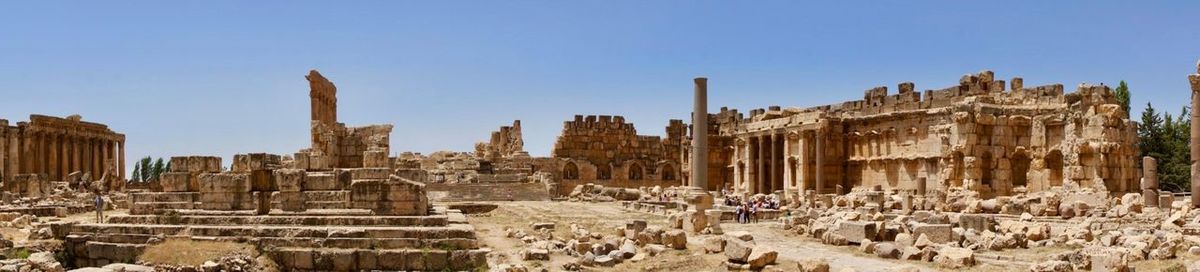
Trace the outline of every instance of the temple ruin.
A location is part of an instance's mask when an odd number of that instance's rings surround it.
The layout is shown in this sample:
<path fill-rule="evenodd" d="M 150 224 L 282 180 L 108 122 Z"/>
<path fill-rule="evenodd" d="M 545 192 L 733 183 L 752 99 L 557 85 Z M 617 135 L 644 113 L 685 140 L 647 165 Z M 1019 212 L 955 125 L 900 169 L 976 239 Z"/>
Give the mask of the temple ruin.
<path fill-rule="evenodd" d="M 19 175 L 38 175 L 42 179 L 58 181 L 67 180 L 72 173 L 79 172 L 96 178 L 109 173 L 116 180 L 125 180 L 125 173 L 116 169 L 125 169 L 125 135 L 113 131 L 103 124 L 84 121 L 78 114 L 63 118 L 35 114 L 30 116 L 30 121 L 10 125 L 8 120 L 0 119 L 0 178 L 0 182 L 12 181 Z"/>
<path fill-rule="evenodd" d="M 352 127 L 337 122 L 336 87 L 315 70 L 306 77 L 310 83 L 312 104 L 312 146 L 297 153 L 292 157 L 262 153 L 237 154 L 228 172 L 221 168 L 221 158 L 214 156 L 179 156 L 171 158 L 171 169 L 151 191 L 132 192 L 130 214 L 113 216 L 102 223 L 63 224 L 53 233 L 63 240 L 73 267 L 100 266 L 117 262 L 132 263 L 148 245 L 170 238 L 228 241 L 247 241 L 258 247 L 284 270 L 326 271 L 377 270 L 472 270 L 486 266 L 486 249 L 479 249 L 474 230 L 460 211 L 431 205 L 424 184 L 396 175 L 392 159 L 388 158 L 388 141 L 392 125 Z"/>
<path fill-rule="evenodd" d="M 738 192 L 770 194 L 777 192 L 793 197 L 809 190 L 822 194 L 835 193 L 843 194 L 858 186 L 918 192 L 962 187 L 990 196 L 1010 195 L 1017 191 L 1037 192 L 1057 186 L 1094 188 L 1115 193 L 1140 191 L 1136 155 L 1136 126 L 1121 109 L 1108 86 L 1081 85 L 1073 93 L 1064 93 L 1062 85 L 1024 87 L 1022 78 L 1013 78 L 1007 91 L 1005 81 L 995 79 L 991 71 L 962 76 L 958 86 L 917 92 L 913 83 L 899 83 L 897 93 L 889 94 L 886 86 L 867 89 L 862 100 L 805 108 L 771 108 L 750 110 L 749 118 L 725 109 L 714 116 L 738 116 L 728 122 L 717 122 L 710 130 L 735 139 L 730 167 L 733 171 L 732 183 L 725 185 Z"/>

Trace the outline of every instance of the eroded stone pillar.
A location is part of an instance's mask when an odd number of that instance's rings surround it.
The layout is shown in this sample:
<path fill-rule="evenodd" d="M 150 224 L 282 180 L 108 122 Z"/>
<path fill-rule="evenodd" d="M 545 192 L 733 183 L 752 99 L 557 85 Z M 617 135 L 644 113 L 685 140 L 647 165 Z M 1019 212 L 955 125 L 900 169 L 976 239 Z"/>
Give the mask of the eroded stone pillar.
<path fill-rule="evenodd" d="M 823 160 L 824 154 L 824 138 L 825 136 L 822 129 L 818 129 L 816 134 L 814 135 L 815 151 L 815 167 L 814 171 L 816 190 L 820 193 L 824 193 L 825 183 L 823 172 L 824 164 Z"/>
<path fill-rule="evenodd" d="M 807 133 L 801 132 L 798 139 L 799 161 L 796 171 L 799 184 L 798 189 L 801 192 L 805 192 L 809 187 L 808 181 L 809 179 L 807 172 L 809 158 L 811 158 L 808 149 L 811 146 L 808 142 Z"/>
<path fill-rule="evenodd" d="M 1191 164 L 1191 202 L 1193 207 L 1200 207 L 1200 163 L 1200 134 L 1200 111 L 1191 110 L 1191 134 L 1190 142 Z M 1197 73 L 1188 76 L 1192 93 L 1191 101 L 1192 109 L 1200 109 L 1200 63 L 1197 63 Z"/>
<path fill-rule="evenodd" d="M 758 173 L 756 183 L 756 190 L 752 193 L 764 193 L 763 191 L 766 187 L 766 183 L 768 179 L 769 171 L 767 166 L 768 160 L 766 157 L 769 152 L 765 138 L 766 137 L 761 135 L 756 137 L 758 144 L 757 150 L 758 156 L 758 164 L 756 169 Z"/>
<path fill-rule="evenodd" d="M 8 145 L 7 133 L 4 132 L 5 128 L 2 126 L 0 126 L 0 182 L 9 180 L 7 172 L 8 170 L 8 158 L 9 160 L 7 144 Z"/>
<path fill-rule="evenodd" d="M 7 149 L 3 151 L 8 153 L 7 163 L 4 174 L 5 180 L 12 180 L 14 176 L 19 173 L 19 159 L 20 161 L 19 153 L 20 151 L 19 140 L 18 136 L 11 133 L 5 137 L 8 139 L 4 139 L 8 142 Z"/>
<path fill-rule="evenodd" d="M 81 151 L 79 139 L 75 137 L 70 138 L 71 148 L 72 171 L 83 171 L 81 159 Z"/>
<path fill-rule="evenodd" d="M 125 144 L 124 140 L 120 140 L 118 143 L 119 154 L 118 161 L 118 174 L 122 180 L 126 179 L 125 156 Z"/>
<path fill-rule="evenodd" d="M 771 191 L 765 193 L 773 195 L 774 191 L 782 189 L 775 186 L 782 183 L 780 172 L 780 165 L 781 149 L 779 146 L 779 138 L 777 133 L 771 133 L 769 138 L 771 142 L 771 156 L 770 165 L 771 177 L 770 184 Z"/>
<path fill-rule="evenodd" d="M 1143 174 L 1140 186 L 1142 191 L 1144 203 L 1146 207 L 1157 207 L 1158 197 L 1157 162 L 1152 156 L 1144 156 L 1142 166 Z"/>
<path fill-rule="evenodd" d="M 48 141 L 46 153 L 48 158 L 47 167 L 48 165 L 47 177 L 51 180 L 59 180 L 59 172 L 60 172 L 58 160 L 58 156 L 59 146 L 57 142 L 58 139 L 56 135 L 48 135 L 47 140 Z"/>
<path fill-rule="evenodd" d="M 917 179 L 917 182 L 916 195 L 920 196 L 924 196 L 927 192 L 927 178 L 925 177 L 921 177 Z"/>

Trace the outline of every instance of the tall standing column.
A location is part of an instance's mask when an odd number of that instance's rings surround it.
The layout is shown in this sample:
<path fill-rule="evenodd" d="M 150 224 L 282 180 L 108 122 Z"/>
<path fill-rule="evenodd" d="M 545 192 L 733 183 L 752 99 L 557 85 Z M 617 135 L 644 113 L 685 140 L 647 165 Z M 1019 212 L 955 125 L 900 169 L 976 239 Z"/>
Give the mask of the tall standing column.
<path fill-rule="evenodd" d="M 70 156 L 69 154 L 67 137 L 65 134 L 59 136 L 57 140 L 59 144 L 59 150 L 57 151 L 59 155 L 60 177 L 61 180 L 66 180 L 66 179 L 70 172 Z"/>
<path fill-rule="evenodd" d="M 779 160 L 781 155 L 780 151 L 778 134 L 774 133 L 771 133 L 769 138 L 771 143 L 771 155 L 770 166 L 771 176 L 770 187 L 772 191 L 765 193 L 772 194 L 775 190 L 779 190 L 782 188 L 777 188 L 776 185 L 781 183 L 780 166 L 780 162 Z"/>
<path fill-rule="evenodd" d="M 119 154 L 118 159 L 118 174 L 122 180 L 126 179 L 125 156 L 125 149 L 124 144 L 125 144 L 124 140 L 120 140 L 118 143 Z"/>
<path fill-rule="evenodd" d="M 84 172 L 84 168 L 82 165 L 81 157 L 82 153 L 81 144 L 78 138 L 74 137 L 70 137 L 71 146 L 71 150 L 72 170 L 75 171 Z"/>
<path fill-rule="evenodd" d="M 816 189 L 819 193 L 824 192 L 825 186 L 825 182 L 823 174 L 824 170 L 824 165 L 823 158 L 825 157 L 824 148 L 824 136 L 823 129 L 818 129 L 816 134 L 814 135 L 815 151 L 815 164 L 814 168 L 815 172 L 815 177 Z"/>
<path fill-rule="evenodd" d="M 47 178 L 50 180 L 59 180 L 58 177 L 59 170 L 58 165 L 58 153 L 57 137 L 52 134 L 46 137 L 47 142 L 47 146 L 46 153 L 48 158 L 47 163 Z"/>
<path fill-rule="evenodd" d="M 10 180 L 7 175 L 8 167 L 8 158 L 9 160 L 7 144 L 8 145 L 7 133 L 5 132 L 6 128 L 0 125 L 0 181 L 6 181 Z"/>
<path fill-rule="evenodd" d="M 764 136 L 760 135 L 755 137 L 758 142 L 758 164 L 756 169 L 759 173 L 757 176 L 755 193 L 761 193 L 765 190 L 768 178 L 770 174 L 767 165 L 768 161 L 766 157 L 769 152 L 766 148 L 768 144 L 767 143 Z"/>
<path fill-rule="evenodd" d="M 693 185 L 705 190 L 709 190 L 708 183 L 708 125 L 707 98 L 707 78 L 697 76 L 694 80 L 693 134 L 691 144 L 693 149 L 691 162 L 692 170 L 691 176 Z"/>
<path fill-rule="evenodd" d="M 798 190 L 803 194 L 809 187 L 808 166 L 808 162 L 811 157 L 809 154 L 809 147 L 811 146 L 808 142 L 807 132 L 800 132 L 798 141 L 799 148 L 799 163 L 796 171 L 798 171 L 797 175 L 799 180 Z"/>
<path fill-rule="evenodd" d="M 11 180 L 15 175 L 19 173 L 20 162 L 19 152 L 20 148 L 18 136 L 11 132 L 7 136 L 8 145 L 6 151 L 8 154 L 7 166 L 3 174 L 6 180 Z"/>
<path fill-rule="evenodd" d="M 1190 140 L 1191 166 L 1191 202 L 1193 207 L 1200 207 L 1200 111 L 1195 110 L 1200 108 L 1200 62 L 1197 65 L 1197 73 L 1189 75 L 1190 86 L 1192 91 L 1191 102 L 1192 107 L 1191 116 L 1191 136 Z"/>
<path fill-rule="evenodd" d="M 746 183 L 746 192 L 751 194 L 756 192 L 757 173 L 758 175 L 757 166 L 758 161 L 757 156 L 756 137 L 750 136 L 746 138 L 746 148 L 745 155 L 748 162 L 745 167 L 746 175 L 745 181 Z"/>
<path fill-rule="evenodd" d="M 782 137 L 782 155 L 781 159 L 783 163 L 782 166 L 782 179 L 784 184 L 782 188 L 784 192 L 785 198 L 792 196 L 791 192 L 795 190 L 796 184 L 793 163 L 791 148 L 792 135 L 785 132 Z"/>

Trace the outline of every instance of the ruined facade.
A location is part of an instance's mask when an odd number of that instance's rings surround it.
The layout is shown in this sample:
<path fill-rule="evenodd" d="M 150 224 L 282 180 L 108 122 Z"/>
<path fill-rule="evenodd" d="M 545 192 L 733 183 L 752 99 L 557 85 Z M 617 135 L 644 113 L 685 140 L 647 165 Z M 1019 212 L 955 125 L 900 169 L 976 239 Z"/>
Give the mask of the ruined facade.
<path fill-rule="evenodd" d="M 1111 192 L 1138 192 L 1139 171 L 1136 164 L 1136 125 L 1121 108 L 1111 90 L 1105 86 L 1080 85 L 1074 93 L 1064 93 L 1062 85 L 1024 87 L 1021 78 L 1014 78 L 1008 91 L 1004 81 L 994 79 L 992 71 L 962 76 L 959 85 L 938 90 L 916 91 L 913 83 L 900 83 L 898 93 L 890 94 L 885 86 L 866 90 L 864 99 L 802 109 L 773 107 L 751 111 L 748 119 L 724 109 L 714 118 L 728 122 L 710 122 L 710 131 L 735 138 L 728 167 L 733 171 L 733 190 L 746 193 L 783 193 L 792 196 L 811 189 L 819 193 L 844 193 L 855 187 L 879 187 L 889 190 L 920 191 L 964 187 L 987 196 L 1008 195 L 1018 191 L 1042 191 L 1058 186 L 1095 188 Z"/>
<path fill-rule="evenodd" d="M 515 119 L 512 126 L 503 126 L 497 131 L 492 131 L 489 142 L 481 142 L 476 144 L 476 156 L 490 160 L 496 160 L 512 158 L 529 157 L 529 153 L 524 150 L 524 143 L 522 133 L 520 120 Z"/>
<path fill-rule="evenodd" d="M 17 123 L 11 127 L 8 120 L 0 119 L 0 177 L 0 181 L 7 182 L 22 174 L 33 174 L 40 175 L 42 179 L 57 181 L 66 180 L 72 172 L 88 173 L 91 177 L 98 178 L 105 174 L 109 174 L 113 180 L 124 180 L 124 171 L 116 171 L 125 167 L 125 135 L 115 132 L 102 124 L 83 121 L 79 115 L 62 118 L 34 114 L 30 116 L 30 121 Z"/>
<path fill-rule="evenodd" d="M 558 171 L 556 177 L 562 184 L 561 188 L 568 190 L 579 184 L 594 183 L 620 187 L 631 187 L 665 185 L 663 186 L 680 185 L 681 167 L 680 162 L 683 138 L 687 128 L 681 120 L 671 120 L 666 129 L 667 137 L 638 135 L 632 123 L 626 123 L 623 116 L 588 116 L 576 115 L 573 121 L 565 121 L 563 132 L 557 139 L 552 151 Z"/>
<path fill-rule="evenodd" d="M 389 124 L 364 126 L 360 127 L 347 127 L 344 123 L 337 123 L 336 100 L 336 86 L 313 69 L 306 77 L 310 84 L 310 95 L 312 107 L 311 136 L 312 148 L 304 149 L 294 155 L 299 168 L 318 170 L 325 170 L 337 168 L 384 167 L 389 167 L 390 161 L 388 160 L 390 135 L 393 126 Z"/>

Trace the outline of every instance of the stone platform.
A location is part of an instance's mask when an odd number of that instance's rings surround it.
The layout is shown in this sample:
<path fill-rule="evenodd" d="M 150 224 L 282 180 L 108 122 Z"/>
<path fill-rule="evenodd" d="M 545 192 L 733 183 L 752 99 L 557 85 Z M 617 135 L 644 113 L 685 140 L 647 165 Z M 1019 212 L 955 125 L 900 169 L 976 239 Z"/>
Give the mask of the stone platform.
<path fill-rule="evenodd" d="M 466 222 L 466 217 L 460 212 L 439 207 L 427 216 L 376 216 L 365 210 L 318 210 L 294 213 L 276 212 L 266 215 L 256 215 L 247 211 L 182 210 L 172 213 L 157 215 L 135 215 L 113 216 L 105 223 L 98 224 L 56 225 L 55 233 L 67 233 L 63 238 L 73 267 L 100 266 L 110 263 L 122 262 L 133 263 L 152 241 L 176 238 L 185 239 L 244 242 L 254 245 L 277 262 L 284 271 L 295 270 L 347 271 L 360 270 L 472 270 L 487 266 L 486 256 L 488 250 L 479 248 L 474 228 Z"/>

